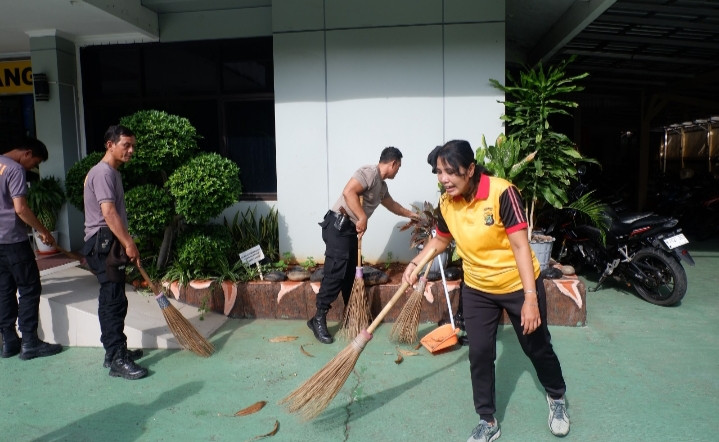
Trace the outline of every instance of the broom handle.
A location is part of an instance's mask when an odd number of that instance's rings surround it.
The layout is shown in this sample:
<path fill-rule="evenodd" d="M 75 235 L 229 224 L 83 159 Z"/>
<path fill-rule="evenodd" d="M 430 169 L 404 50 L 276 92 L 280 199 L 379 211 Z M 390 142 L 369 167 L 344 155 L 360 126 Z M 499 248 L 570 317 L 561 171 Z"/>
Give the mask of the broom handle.
<path fill-rule="evenodd" d="M 450 319 L 453 330 L 456 328 L 452 311 L 451 303 L 444 270 L 442 260 L 440 254 L 437 257 L 439 263 L 440 271 L 442 279 L 443 286 L 446 298 L 448 309 Z M 461 292 L 460 295 L 461 297 Z"/>
<path fill-rule="evenodd" d="M 144 268 L 138 265 L 137 268 L 141 274 L 143 278 L 151 288 L 153 292 L 156 296 L 161 294 L 160 290 L 155 286 L 157 285 L 153 283 L 146 272 Z"/>
<path fill-rule="evenodd" d="M 391 309 L 410 285 L 406 282 L 402 282 L 399 288 L 375 318 L 373 322 L 372 322 L 365 331 L 371 335 Z M 430 262 L 436 254 L 436 249 L 432 249 L 428 255 L 419 262 L 412 273 L 415 277 L 422 267 Z"/>
<path fill-rule="evenodd" d="M 68 257 L 74 259 L 81 261 L 84 259 L 84 258 L 85 257 L 78 253 L 69 251 L 64 249 L 61 247 L 56 245 L 56 249 Z"/>
<path fill-rule="evenodd" d="M 362 267 L 362 260 L 361 249 L 362 239 L 361 236 L 358 240 L 358 248 L 357 265 L 358 267 Z M 360 194 L 359 199 L 360 205 L 363 211 L 364 211 L 363 206 L 363 196 L 361 195 Z"/>

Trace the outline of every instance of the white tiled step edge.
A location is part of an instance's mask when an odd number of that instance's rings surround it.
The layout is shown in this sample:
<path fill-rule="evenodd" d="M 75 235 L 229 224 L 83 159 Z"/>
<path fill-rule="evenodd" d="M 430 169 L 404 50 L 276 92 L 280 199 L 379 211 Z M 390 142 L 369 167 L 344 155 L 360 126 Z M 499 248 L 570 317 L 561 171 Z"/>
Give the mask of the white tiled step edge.
<path fill-rule="evenodd" d="M 40 305 L 40 323 L 39 336 L 48 342 L 59 343 L 66 346 L 101 347 L 99 322 L 97 315 L 97 301 L 99 285 L 94 275 L 90 272 L 79 267 L 75 262 L 40 272 L 43 289 Z M 129 303 L 124 332 L 128 338 L 128 348 L 181 348 L 169 329 L 158 304 L 152 295 L 136 292 L 131 285 L 126 285 L 126 292 Z M 170 299 L 171 304 L 180 311 L 202 335 L 208 338 L 227 320 L 226 316 L 211 312 L 204 313 L 204 320 L 200 320 L 200 314 L 196 306 L 187 305 Z"/>

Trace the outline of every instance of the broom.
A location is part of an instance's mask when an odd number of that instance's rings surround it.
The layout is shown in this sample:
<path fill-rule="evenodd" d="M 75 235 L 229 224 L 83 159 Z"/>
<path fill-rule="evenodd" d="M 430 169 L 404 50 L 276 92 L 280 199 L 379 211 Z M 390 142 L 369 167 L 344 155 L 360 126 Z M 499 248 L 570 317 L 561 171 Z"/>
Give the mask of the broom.
<path fill-rule="evenodd" d="M 406 302 L 393 325 L 389 335 L 389 339 L 394 342 L 408 344 L 414 343 L 419 339 L 417 334 L 422 304 L 428 274 L 431 266 L 427 265 L 424 274 L 420 279 L 419 283 Z"/>
<path fill-rule="evenodd" d="M 152 282 L 144 269 L 138 265 L 137 267 L 144 279 L 152 289 L 155 294 L 155 298 L 161 309 L 165 320 L 172 333 L 183 348 L 187 349 L 200 356 L 208 357 L 214 353 L 214 346 L 201 335 L 192 325 L 169 301 L 163 292 L 158 289 L 156 285 Z"/>
<path fill-rule="evenodd" d="M 300 412 L 305 419 L 312 419 L 321 413 L 334 398 L 348 378 L 365 346 L 372 337 L 372 333 L 409 286 L 405 281 L 399 288 L 367 329 L 360 332 L 351 343 L 321 369 L 286 397 L 279 402 L 286 405 L 290 413 Z M 432 249 L 413 272 L 413 277 L 418 274 L 420 268 L 426 264 L 433 258 L 436 251 Z"/>
<path fill-rule="evenodd" d="M 358 241 L 358 251 L 357 264 L 354 283 L 351 292 L 338 333 L 339 337 L 345 340 L 354 339 L 361 331 L 367 327 L 371 320 L 369 301 L 366 291 L 363 277 L 361 247 L 361 237 Z M 360 204 L 362 204 L 362 198 L 360 195 Z"/>
<path fill-rule="evenodd" d="M 164 293 L 158 290 L 156 285 L 152 282 L 144 269 L 138 265 L 137 267 L 144 279 L 152 289 L 156 296 L 155 297 L 162 310 L 163 316 L 171 331 L 182 347 L 204 357 L 208 357 L 214 353 L 214 346 L 201 335 L 197 331 L 192 325 L 175 307 L 171 305 Z M 86 258 L 79 253 L 68 251 L 58 246 L 57 248 L 60 252 L 73 259 L 82 261 Z"/>

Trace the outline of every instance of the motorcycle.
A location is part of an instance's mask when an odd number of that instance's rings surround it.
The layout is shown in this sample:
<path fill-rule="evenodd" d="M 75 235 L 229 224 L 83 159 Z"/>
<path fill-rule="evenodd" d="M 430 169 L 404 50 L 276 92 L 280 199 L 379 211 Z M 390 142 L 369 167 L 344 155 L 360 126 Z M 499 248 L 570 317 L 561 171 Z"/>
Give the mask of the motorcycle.
<path fill-rule="evenodd" d="M 597 291 L 607 279 L 611 277 L 633 288 L 641 298 L 655 305 L 668 306 L 678 304 L 686 294 L 688 282 L 682 262 L 694 265 L 694 261 L 686 247 L 688 241 L 678 224 L 678 219 L 651 213 L 618 213 L 606 204 L 602 213 L 609 228 L 605 231 L 587 221 L 579 211 L 569 208 L 561 209 L 545 232 L 556 237 L 552 255 L 554 259 L 564 264 L 572 264 L 577 272 L 586 265 L 600 273 L 598 283 L 591 291 Z M 586 190 L 586 186 L 580 182 L 577 189 L 572 193 L 571 198 L 579 198 Z"/>

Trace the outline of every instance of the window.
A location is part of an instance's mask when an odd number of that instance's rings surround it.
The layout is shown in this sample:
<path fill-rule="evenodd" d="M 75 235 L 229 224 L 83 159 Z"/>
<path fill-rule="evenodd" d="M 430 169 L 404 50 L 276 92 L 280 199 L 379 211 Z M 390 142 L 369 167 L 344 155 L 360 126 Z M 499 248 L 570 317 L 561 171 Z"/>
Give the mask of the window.
<path fill-rule="evenodd" d="M 142 109 L 157 109 L 188 118 L 203 138 L 198 142 L 203 151 L 219 153 L 235 161 L 239 166 L 243 192 L 241 199 L 276 199 L 277 184 L 275 143 L 272 41 L 270 37 L 192 42 L 91 46 L 80 50 L 85 117 L 86 137 L 89 151 L 103 151 L 103 133 L 109 125 L 116 124 L 120 118 Z"/>

